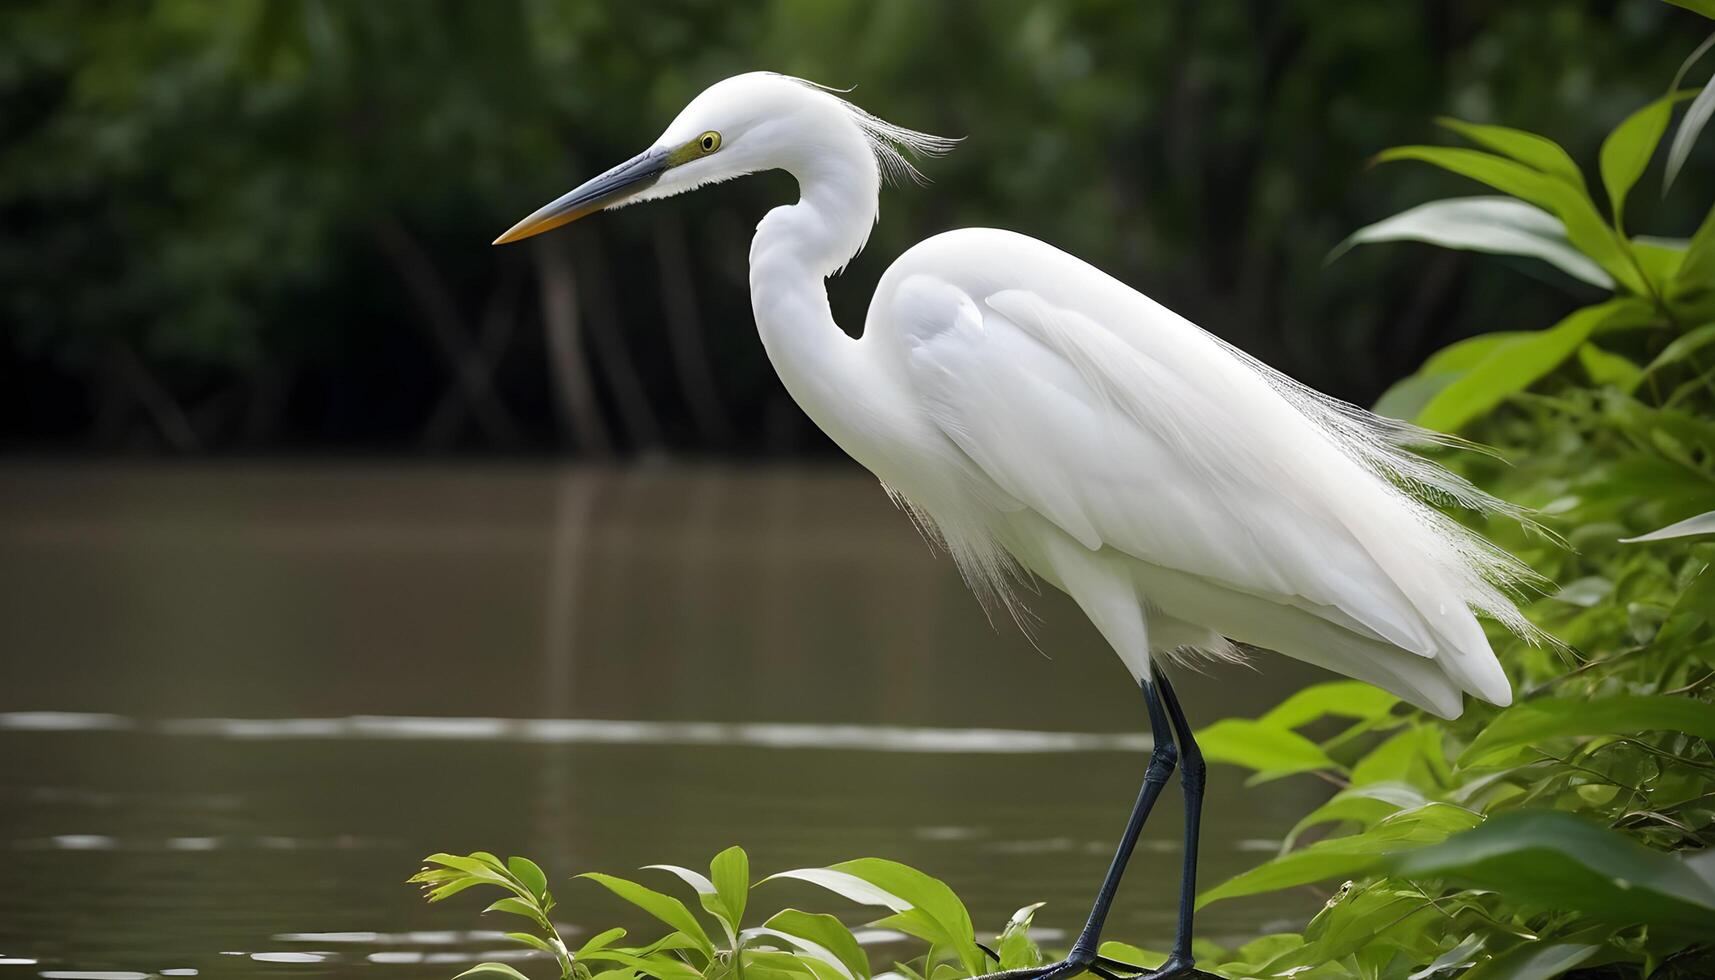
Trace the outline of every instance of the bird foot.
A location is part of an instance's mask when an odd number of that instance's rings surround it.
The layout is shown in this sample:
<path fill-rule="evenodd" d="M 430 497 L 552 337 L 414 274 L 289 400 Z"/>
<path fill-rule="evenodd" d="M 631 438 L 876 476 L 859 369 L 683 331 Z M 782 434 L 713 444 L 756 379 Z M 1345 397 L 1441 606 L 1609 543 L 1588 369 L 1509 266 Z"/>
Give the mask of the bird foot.
<path fill-rule="evenodd" d="M 972 980 L 1068 980 L 1088 972 L 1105 980 L 1196 980 L 1210 975 L 1197 970 L 1190 960 L 1171 960 L 1157 968 L 1148 968 L 1101 956 L 1068 958 L 1038 967 L 999 971 L 978 976 Z"/>
<path fill-rule="evenodd" d="M 1086 969 L 1104 980 L 1192 980 L 1210 975 L 1197 970 L 1190 959 L 1171 958 L 1158 968 L 1147 968 L 1098 955 Z"/>

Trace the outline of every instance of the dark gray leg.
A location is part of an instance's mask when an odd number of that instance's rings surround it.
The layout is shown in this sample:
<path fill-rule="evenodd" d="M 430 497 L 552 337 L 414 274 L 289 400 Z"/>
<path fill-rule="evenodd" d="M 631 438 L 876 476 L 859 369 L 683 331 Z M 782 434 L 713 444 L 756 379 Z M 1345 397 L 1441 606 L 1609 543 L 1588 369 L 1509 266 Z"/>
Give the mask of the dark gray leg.
<path fill-rule="evenodd" d="M 1206 765 L 1171 685 L 1165 676 L 1156 670 L 1154 677 L 1162 700 L 1179 738 L 1181 761 L 1181 778 L 1184 794 L 1184 851 L 1176 937 L 1163 971 L 1178 969 L 1189 970 L 1194 962 L 1191 950 L 1201 812 L 1206 782 Z"/>
<path fill-rule="evenodd" d="M 1086 923 L 1072 949 L 1070 958 L 1076 961 L 1093 962 L 1099 946 L 1102 929 L 1124 872 L 1144 824 L 1163 787 L 1174 771 L 1178 757 L 1168 714 L 1158 693 L 1156 680 L 1146 679 L 1141 684 L 1150 721 L 1154 745 L 1150 761 L 1136 802 Z"/>
<path fill-rule="evenodd" d="M 1151 680 L 1143 686 L 1148 701 L 1152 685 L 1176 733 L 1180 775 L 1185 798 L 1184 852 L 1176 934 L 1167 961 L 1159 968 L 1152 970 L 1098 956 L 1090 971 L 1113 980 L 1164 980 L 1177 977 L 1206 976 L 1196 971 L 1191 947 L 1196 889 L 1196 878 L 1201 812 L 1206 782 L 1205 762 L 1169 680 L 1159 669 L 1152 667 Z M 1155 720 L 1155 706 L 1151 705 L 1152 728 L 1162 728 Z M 1164 736 L 1156 734 L 1157 745 Z"/>
<path fill-rule="evenodd" d="M 1154 745 L 1140 791 L 1087 921 L 1066 959 L 1043 967 L 990 973 L 977 980 L 1064 980 L 1084 971 L 1115 979 L 1162 980 L 1192 971 L 1190 947 L 1191 908 L 1195 895 L 1196 826 L 1201 807 L 1204 764 L 1165 677 L 1155 670 L 1141 685 L 1150 722 Z M 1102 929 L 1142 829 L 1162 789 L 1181 759 L 1173 734 L 1176 727 L 1187 748 L 1183 778 L 1186 791 L 1187 842 L 1178 932 L 1168 962 L 1156 971 L 1098 956 Z"/>

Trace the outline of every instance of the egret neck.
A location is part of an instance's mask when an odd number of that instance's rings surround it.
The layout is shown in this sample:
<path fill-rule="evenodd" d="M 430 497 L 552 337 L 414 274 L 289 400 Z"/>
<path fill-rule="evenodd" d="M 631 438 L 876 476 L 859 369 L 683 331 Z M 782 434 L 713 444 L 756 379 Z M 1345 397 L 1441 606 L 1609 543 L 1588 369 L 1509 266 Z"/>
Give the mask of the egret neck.
<path fill-rule="evenodd" d="M 877 457 L 868 447 L 886 428 L 886 417 L 898 414 L 897 383 L 877 360 L 871 345 L 849 335 L 835 322 L 828 303 L 826 279 L 839 273 L 864 245 L 877 218 L 880 175 L 873 153 L 858 128 L 832 110 L 812 125 L 824 141 L 783 163 L 799 185 L 800 199 L 796 204 L 774 208 L 759 224 L 750 249 L 750 287 L 755 321 L 767 355 L 789 393 L 804 411 L 846 451 L 865 464 Z"/>

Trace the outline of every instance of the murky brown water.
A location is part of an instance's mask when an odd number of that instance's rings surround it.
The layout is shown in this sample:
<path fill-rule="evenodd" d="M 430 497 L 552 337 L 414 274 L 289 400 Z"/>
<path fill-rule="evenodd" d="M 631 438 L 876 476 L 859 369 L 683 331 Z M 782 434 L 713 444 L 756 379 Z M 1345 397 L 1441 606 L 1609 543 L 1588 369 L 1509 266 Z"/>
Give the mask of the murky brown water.
<path fill-rule="evenodd" d="M 157 468 L 15 464 L 0 470 L 0 977 L 88 972 L 447 977 L 504 945 L 467 896 L 430 908 L 403 881 L 428 851 L 483 849 L 536 856 L 552 876 L 568 932 L 639 922 L 609 895 L 569 874 L 663 862 L 700 866 L 720 847 L 742 842 L 759 874 L 872 854 L 909 862 L 946 879 L 966 898 L 980 929 L 996 929 L 1016 906 L 1043 899 L 1046 936 L 1080 925 L 1143 768 L 1143 712 L 1125 671 L 1063 596 L 1036 599 L 1042 656 L 1013 628 L 992 629 L 945 559 L 934 557 L 868 477 L 852 470 L 669 468 L 622 470 L 270 464 Z M 1324 791 L 1308 779 L 1243 790 L 1239 771 L 1217 767 L 1207 808 L 1205 883 L 1252 865 Z M 1160 944 L 1171 931 L 1179 830 L 1175 789 L 1153 822 L 1111 921 L 1110 937 Z M 1179 685 L 1194 721 L 1259 710 L 1314 677 L 1310 669 L 1272 658 Z M 1308 896 L 1211 907 L 1200 931 L 1219 941 L 1310 912 Z M 867 911 L 786 881 L 757 892 L 755 912 L 807 901 L 861 923 Z"/>

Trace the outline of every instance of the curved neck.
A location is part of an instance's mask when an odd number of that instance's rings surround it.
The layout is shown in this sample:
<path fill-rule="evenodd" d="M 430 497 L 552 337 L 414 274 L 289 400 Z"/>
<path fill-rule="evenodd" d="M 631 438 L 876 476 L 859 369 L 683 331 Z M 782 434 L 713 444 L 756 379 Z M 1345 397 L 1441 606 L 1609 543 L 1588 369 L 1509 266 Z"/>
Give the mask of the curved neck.
<path fill-rule="evenodd" d="M 759 225 L 750 251 L 750 281 L 754 315 L 764 347 L 781 380 L 800 407 L 847 452 L 859 457 L 866 435 L 873 431 L 879 380 L 862 344 L 839 328 L 828 305 L 825 278 L 838 273 L 863 246 L 876 219 L 880 175 L 874 156 L 854 126 L 849 140 L 823 144 L 784 167 L 799 180 L 800 202 L 772 210 Z"/>

